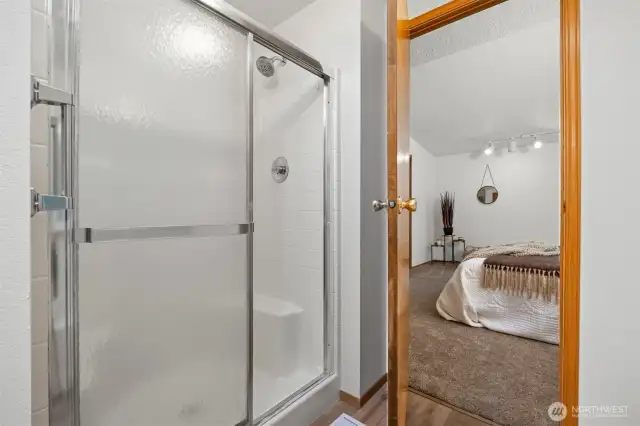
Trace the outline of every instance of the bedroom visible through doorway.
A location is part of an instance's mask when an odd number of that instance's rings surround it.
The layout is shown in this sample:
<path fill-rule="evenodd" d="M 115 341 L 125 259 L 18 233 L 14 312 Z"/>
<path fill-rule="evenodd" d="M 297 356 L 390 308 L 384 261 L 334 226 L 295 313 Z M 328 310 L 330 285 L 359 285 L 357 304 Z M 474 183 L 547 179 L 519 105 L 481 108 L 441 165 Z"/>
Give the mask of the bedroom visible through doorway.
<path fill-rule="evenodd" d="M 561 155 L 560 132 L 560 5 L 558 0 L 510 0 L 411 40 L 411 195 L 422 203 L 411 219 L 410 333 L 410 389 L 501 425 L 535 425 L 554 424 L 546 412 L 550 404 L 559 400 L 560 258 L 560 173 Z"/>

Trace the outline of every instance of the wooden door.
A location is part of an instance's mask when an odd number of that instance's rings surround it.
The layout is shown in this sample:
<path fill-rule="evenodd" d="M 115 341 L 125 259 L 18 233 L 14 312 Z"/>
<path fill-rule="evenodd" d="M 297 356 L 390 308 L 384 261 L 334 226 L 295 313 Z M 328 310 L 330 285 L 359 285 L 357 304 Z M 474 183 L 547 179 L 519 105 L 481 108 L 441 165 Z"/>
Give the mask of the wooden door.
<path fill-rule="evenodd" d="M 413 230 L 413 217 L 411 214 L 409 217 L 409 266 L 411 270 L 413 263 L 412 240 Z M 409 156 L 409 196 L 413 199 L 413 168 L 412 153 Z"/>
<path fill-rule="evenodd" d="M 580 0 L 561 0 L 561 135 L 562 157 L 561 275 L 560 364 L 559 383 L 560 399 L 570 410 L 578 406 L 579 372 L 578 363 L 579 345 L 580 247 L 581 167 L 580 20 Z M 409 182 L 409 84 L 410 61 L 409 40 L 420 36 L 501 3 L 507 0 L 453 0 L 410 20 L 407 19 L 407 0 L 388 0 L 388 199 L 408 198 Z M 408 215 L 396 208 L 389 209 L 388 246 L 388 377 L 389 383 L 388 426 L 405 426 L 406 418 L 408 383 L 409 322 L 408 315 L 409 255 L 409 230 Z M 569 416 L 563 421 L 563 425 L 578 425 L 578 417 Z"/>
<path fill-rule="evenodd" d="M 409 340 L 409 304 L 408 295 L 410 261 L 409 248 L 409 210 L 403 210 L 399 204 L 394 208 L 388 209 L 388 377 L 389 383 L 388 414 L 388 426 L 404 426 L 407 412 Z M 409 199 L 409 183 L 410 179 L 409 162 L 409 97 L 410 45 L 407 16 L 407 0 L 388 0 L 388 30 L 387 34 L 388 54 L 388 93 L 388 142 L 387 161 L 388 183 L 388 200 Z"/>

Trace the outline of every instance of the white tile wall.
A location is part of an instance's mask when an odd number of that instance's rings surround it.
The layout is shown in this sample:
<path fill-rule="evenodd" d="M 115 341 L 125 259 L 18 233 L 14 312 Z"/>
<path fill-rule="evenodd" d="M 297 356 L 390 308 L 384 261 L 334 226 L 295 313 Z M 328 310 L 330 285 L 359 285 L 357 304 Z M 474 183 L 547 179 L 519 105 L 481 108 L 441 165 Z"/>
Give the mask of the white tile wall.
<path fill-rule="evenodd" d="M 32 339 L 32 344 L 36 345 L 39 344 L 46 343 L 48 339 L 49 298 L 49 281 L 48 277 L 41 277 L 39 278 L 33 278 L 31 288 L 31 313 L 32 331 L 31 335 Z"/>
<path fill-rule="evenodd" d="M 44 146 L 48 145 L 49 131 L 49 108 L 43 106 L 32 109 L 31 116 L 31 140 L 32 144 L 42 145 Z"/>
<path fill-rule="evenodd" d="M 46 0 L 31 0 L 31 3 L 32 9 L 45 13 L 48 13 L 48 9 L 47 4 L 48 6 L 48 1 Z"/>
<path fill-rule="evenodd" d="M 31 244 L 32 262 L 31 269 L 32 279 L 45 278 L 47 277 L 49 268 L 48 261 L 48 250 L 46 236 L 48 227 L 46 214 L 38 214 L 31 219 Z"/>
<path fill-rule="evenodd" d="M 48 347 L 46 342 L 38 344 L 32 346 L 32 411 L 34 412 L 46 409 L 48 405 Z"/>
<path fill-rule="evenodd" d="M 50 73 L 49 68 L 48 45 L 48 32 L 49 26 L 48 24 L 49 20 L 47 14 L 34 9 L 32 12 L 32 18 L 31 37 L 32 41 L 31 54 L 31 64 L 32 74 L 33 74 L 48 81 Z"/>
<path fill-rule="evenodd" d="M 48 426 L 49 422 L 49 413 L 48 408 L 46 408 L 33 413 L 32 416 L 32 426 Z"/>
<path fill-rule="evenodd" d="M 255 120 L 254 218 L 256 225 L 254 240 L 254 289 L 255 293 L 277 298 L 294 304 L 303 311 L 299 316 L 295 349 L 286 354 L 288 365 L 285 376 L 276 378 L 282 381 L 296 365 L 305 374 L 318 374 L 322 371 L 324 350 L 323 344 L 324 272 L 324 148 L 323 93 L 316 77 L 290 63 L 279 69 L 275 79 L 268 82 L 256 73 Z M 335 183 L 340 162 L 337 145 L 332 147 L 331 155 L 327 160 L 330 170 L 329 200 L 332 208 L 330 240 L 334 267 L 329 273 L 334 282 L 337 278 L 337 215 L 339 186 Z M 278 184 L 271 179 L 271 163 L 277 156 L 284 156 L 289 160 L 290 172 L 286 182 Z M 263 334 L 275 333 L 262 324 L 255 324 L 254 335 L 259 340 Z M 330 298 L 334 309 L 330 324 L 333 337 L 336 321 L 335 286 Z M 264 368 L 260 358 L 268 354 L 256 354 L 256 369 Z M 270 57 L 271 53 L 258 50 L 255 55 L 264 54 Z M 261 395 L 256 395 L 256 400 L 260 401 Z M 313 377 L 300 375 L 308 380 Z"/>
<path fill-rule="evenodd" d="M 32 277 L 31 290 L 32 381 L 32 426 L 47 426 L 49 422 L 48 405 L 48 347 L 49 295 L 49 264 L 47 234 L 47 215 L 40 214 L 31 219 L 31 257 L 32 261 L 31 272 Z M 49 189 L 49 108 L 41 105 L 31 111 L 31 186 L 40 192 L 48 193 Z M 32 0 L 31 20 L 32 24 L 31 65 L 31 73 L 43 81 L 48 82 L 51 74 L 50 57 L 50 31 L 49 0 Z"/>

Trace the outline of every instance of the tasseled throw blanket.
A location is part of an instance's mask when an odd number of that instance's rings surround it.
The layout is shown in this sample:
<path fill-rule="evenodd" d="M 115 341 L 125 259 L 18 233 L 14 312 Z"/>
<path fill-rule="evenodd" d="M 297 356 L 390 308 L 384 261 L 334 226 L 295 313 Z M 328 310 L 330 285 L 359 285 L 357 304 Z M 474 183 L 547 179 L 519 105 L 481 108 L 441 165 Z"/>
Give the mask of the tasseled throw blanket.
<path fill-rule="evenodd" d="M 523 243 L 509 245 L 480 248 L 469 253 L 464 260 L 475 258 L 486 258 L 484 265 L 485 273 L 483 287 L 503 291 L 509 294 L 531 297 L 541 297 L 547 300 L 558 300 L 560 277 L 559 245 L 547 245 L 540 243 Z"/>

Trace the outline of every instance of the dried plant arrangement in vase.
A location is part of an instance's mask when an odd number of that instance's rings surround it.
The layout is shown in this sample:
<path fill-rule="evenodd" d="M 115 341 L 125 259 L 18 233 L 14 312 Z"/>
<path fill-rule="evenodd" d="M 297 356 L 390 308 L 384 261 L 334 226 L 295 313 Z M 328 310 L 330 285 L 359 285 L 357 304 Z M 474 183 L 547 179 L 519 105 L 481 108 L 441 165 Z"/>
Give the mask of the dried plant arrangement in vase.
<path fill-rule="evenodd" d="M 455 202 L 455 194 L 446 191 L 444 194 L 440 193 L 441 201 L 441 207 L 443 227 L 443 231 L 445 235 L 453 235 L 453 225 Z"/>

